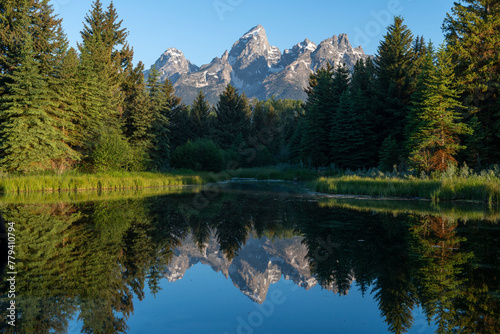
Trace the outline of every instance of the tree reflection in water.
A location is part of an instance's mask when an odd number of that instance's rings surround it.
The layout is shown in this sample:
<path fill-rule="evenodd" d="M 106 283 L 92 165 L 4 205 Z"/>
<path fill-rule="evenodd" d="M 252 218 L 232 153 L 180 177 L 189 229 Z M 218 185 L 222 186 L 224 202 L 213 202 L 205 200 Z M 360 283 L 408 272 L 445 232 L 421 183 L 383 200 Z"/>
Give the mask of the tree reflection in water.
<path fill-rule="evenodd" d="M 372 294 L 391 333 L 405 333 L 415 324 L 412 315 L 418 306 L 422 308 L 429 321 L 435 323 L 439 333 L 500 333 L 499 279 L 500 253 L 498 243 L 500 233 L 495 222 L 450 218 L 418 211 L 384 213 L 370 208 L 357 209 L 340 205 L 325 205 L 280 193 L 258 194 L 247 193 L 239 194 L 223 193 L 211 203 L 210 207 L 185 219 L 178 209 L 181 204 L 192 200 L 192 194 L 181 194 L 133 200 L 98 201 L 81 204 L 61 204 L 47 205 L 9 204 L 0 206 L 3 221 L 16 221 L 17 292 L 16 297 L 17 323 L 16 330 L 2 323 L 4 333 L 65 333 L 70 320 L 76 316 L 82 321 L 84 333 L 126 333 L 127 321 L 134 311 L 133 299 L 143 300 L 146 283 L 154 295 L 161 293 L 159 283 L 176 250 L 187 239 L 191 238 L 201 253 L 213 237 L 228 262 L 234 260 L 248 240 L 264 237 L 270 240 L 286 240 L 299 235 L 306 249 L 311 273 L 322 287 L 342 295 L 346 295 L 354 283 L 365 295 Z M 2 293 L 0 311 L 2 318 L 6 318 L 8 284 L 5 275 L 1 286 Z"/>

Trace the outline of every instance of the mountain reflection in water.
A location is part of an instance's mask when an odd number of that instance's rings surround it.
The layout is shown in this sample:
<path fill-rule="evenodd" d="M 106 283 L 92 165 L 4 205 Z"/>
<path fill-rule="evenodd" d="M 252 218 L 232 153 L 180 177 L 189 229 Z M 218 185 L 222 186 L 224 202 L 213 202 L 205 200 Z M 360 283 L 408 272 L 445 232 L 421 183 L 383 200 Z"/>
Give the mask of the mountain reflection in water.
<path fill-rule="evenodd" d="M 318 285 L 330 294 L 344 296 L 336 303 L 348 303 L 348 291 L 355 289 L 376 302 L 387 332 L 402 333 L 422 328 L 422 319 L 415 319 L 415 311 L 424 312 L 426 332 L 500 333 L 499 267 L 500 257 L 498 218 L 496 212 L 476 206 L 431 206 L 427 203 L 399 202 L 385 203 L 379 202 L 318 199 L 281 183 L 263 189 L 257 184 L 228 184 L 203 210 L 183 210 L 194 202 L 192 193 L 119 200 L 47 204 L 0 204 L 3 222 L 16 222 L 16 328 L 10 327 L 4 320 L 0 325 L 1 333 L 65 333 L 77 318 L 82 333 L 127 333 L 136 308 L 147 300 L 146 295 L 162 296 L 162 283 L 180 281 L 189 269 L 199 263 L 223 274 L 236 287 L 258 305 L 265 303 L 271 286 L 284 278 L 306 291 Z M 6 319 L 9 302 L 6 269 L 6 244 L 2 242 L 3 277 L 1 286 L 0 311 L 2 319 Z M 333 318 L 319 320 L 334 326 Z M 259 329 L 280 333 L 263 325 Z M 222 317 L 213 321 L 233 322 Z"/>

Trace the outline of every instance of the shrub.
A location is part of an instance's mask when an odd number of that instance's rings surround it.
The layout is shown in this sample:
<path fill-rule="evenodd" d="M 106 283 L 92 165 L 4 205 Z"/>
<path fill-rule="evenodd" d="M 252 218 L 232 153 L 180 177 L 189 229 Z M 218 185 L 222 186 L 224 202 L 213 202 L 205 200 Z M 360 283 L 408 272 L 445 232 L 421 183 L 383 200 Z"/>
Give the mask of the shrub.
<path fill-rule="evenodd" d="M 269 166 L 275 164 L 276 162 L 274 158 L 269 151 L 267 147 L 261 145 L 256 148 L 254 158 L 249 161 L 248 160 L 244 162 L 244 166 L 247 167 L 256 167 Z"/>
<path fill-rule="evenodd" d="M 186 168 L 198 171 L 208 171 L 217 172 L 224 169 L 224 157 L 225 155 L 222 149 L 211 140 L 203 139 L 199 139 L 193 142 L 189 142 L 176 148 L 172 155 L 172 166 L 176 168 Z"/>
<path fill-rule="evenodd" d="M 90 155 L 90 162 L 93 170 L 97 172 L 127 170 L 131 168 L 134 163 L 136 153 L 124 137 L 120 130 L 111 127 L 103 130 L 95 144 L 94 148 Z"/>

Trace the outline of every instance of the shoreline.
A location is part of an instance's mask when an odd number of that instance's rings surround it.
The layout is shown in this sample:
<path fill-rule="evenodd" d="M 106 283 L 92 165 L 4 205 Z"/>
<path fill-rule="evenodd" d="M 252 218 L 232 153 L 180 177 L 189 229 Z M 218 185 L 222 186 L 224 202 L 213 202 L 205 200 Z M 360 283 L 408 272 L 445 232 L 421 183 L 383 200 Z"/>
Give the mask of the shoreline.
<path fill-rule="evenodd" d="M 375 178 L 354 176 L 318 177 L 313 171 L 301 170 L 293 170 L 281 171 L 277 169 L 254 168 L 256 169 L 241 169 L 228 178 L 229 173 L 225 171 L 218 173 L 183 171 L 176 171 L 168 174 L 144 172 L 115 172 L 95 174 L 39 175 L 18 176 L 0 179 L 0 195 L 4 197 L 18 194 L 24 196 L 37 193 L 76 193 L 88 191 L 111 191 L 134 190 L 153 188 L 167 188 L 193 186 L 201 186 L 209 184 L 223 184 L 229 182 L 257 182 L 261 181 L 272 182 L 302 183 L 311 194 L 333 198 L 412 201 L 441 202 L 500 203 L 500 180 L 484 180 L 477 177 L 449 179 L 425 179 Z"/>

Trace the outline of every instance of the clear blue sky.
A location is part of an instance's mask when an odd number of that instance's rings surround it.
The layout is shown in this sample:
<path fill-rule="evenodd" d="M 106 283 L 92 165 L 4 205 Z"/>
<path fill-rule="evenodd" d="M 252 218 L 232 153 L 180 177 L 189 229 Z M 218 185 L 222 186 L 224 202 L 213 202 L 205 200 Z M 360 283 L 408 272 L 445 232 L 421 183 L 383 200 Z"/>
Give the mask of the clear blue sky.
<path fill-rule="evenodd" d="M 438 45 L 444 40 L 441 28 L 446 13 L 451 11 L 453 0 L 361 0 L 357 1 L 319 0 L 300 1 L 296 0 L 196 0 L 175 1 L 167 0 L 158 1 L 148 0 L 115 0 L 114 3 L 124 27 L 129 31 L 128 41 L 133 46 L 135 53 L 134 62 L 143 61 L 148 69 L 169 46 L 182 50 L 187 58 L 197 65 L 207 64 L 216 56 L 220 57 L 226 49 L 230 49 L 233 43 L 251 28 L 259 24 L 264 26 L 270 43 L 282 51 L 307 38 L 317 43 L 329 37 L 343 33 L 347 33 L 351 42 L 355 46 L 361 45 L 367 54 L 375 54 L 379 43 L 394 15 L 400 15 L 405 18 L 405 22 L 415 35 L 423 35 Z M 63 20 L 63 26 L 73 47 L 79 41 L 85 15 L 91 8 L 92 0 L 50 0 L 56 12 Z M 111 0 L 101 0 L 105 7 Z"/>

